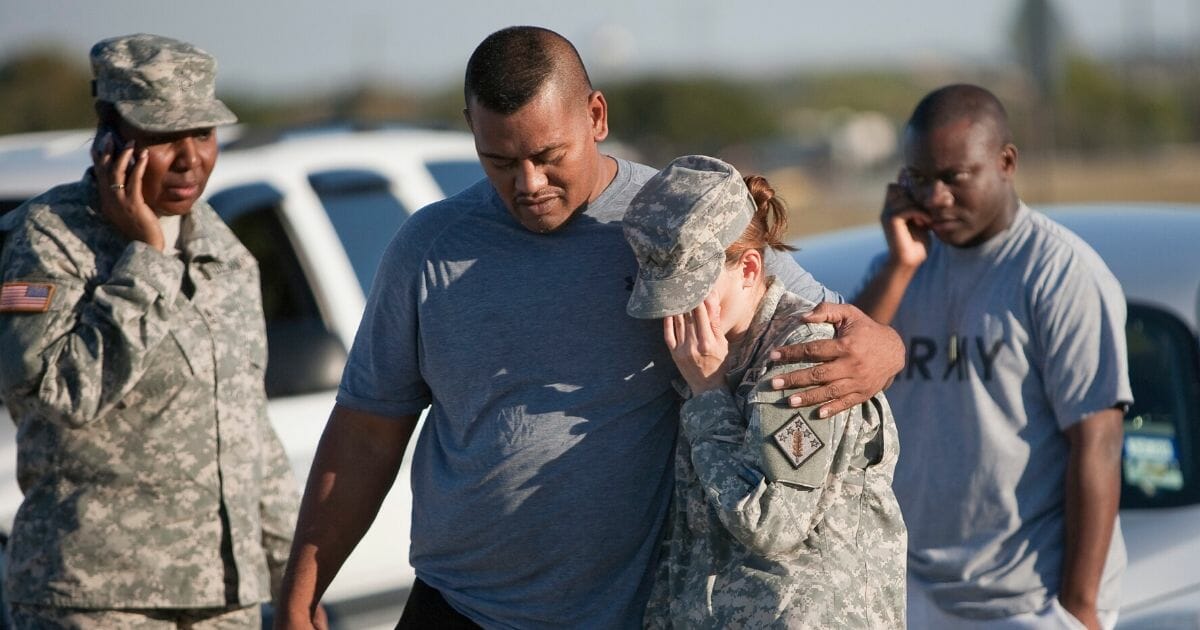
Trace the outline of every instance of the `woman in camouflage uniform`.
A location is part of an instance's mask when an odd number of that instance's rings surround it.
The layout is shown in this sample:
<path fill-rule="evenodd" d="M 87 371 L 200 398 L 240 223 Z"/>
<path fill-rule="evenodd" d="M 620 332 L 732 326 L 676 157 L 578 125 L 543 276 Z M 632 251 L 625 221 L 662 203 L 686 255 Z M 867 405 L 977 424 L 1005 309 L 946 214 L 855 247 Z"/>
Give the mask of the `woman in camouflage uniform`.
<path fill-rule="evenodd" d="M 676 464 L 676 492 L 669 532 L 646 620 L 647 627 L 704 628 L 899 628 L 904 626 L 906 531 L 890 486 L 898 452 L 895 426 L 882 393 L 850 411 L 819 419 L 815 408 L 789 409 L 785 399 L 790 393 L 771 389 L 773 376 L 808 365 L 773 365 L 770 352 L 781 345 L 833 337 L 832 325 L 804 323 L 804 315 L 816 307 L 764 275 L 763 249 L 785 250 L 786 210 L 763 177 L 742 178 L 729 164 L 699 155 L 676 159 L 643 187 L 625 217 L 625 233 L 639 261 L 639 275 L 627 308 L 630 316 L 663 319 L 664 337 L 684 381 Z"/>
<path fill-rule="evenodd" d="M 297 487 L 281 445 L 267 419 L 263 379 L 267 347 L 257 263 L 201 196 L 218 154 L 214 127 L 237 120 L 213 94 L 214 59 L 191 45 L 155 35 L 135 35 L 100 41 L 91 52 L 99 127 L 92 166 L 80 181 L 55 187 L 0 219 L 0 392 L 18 426 L 18 480 L 24 495 L 9 542 L 5 583 L 16 626 L 23 628 L 260 628 L 259 608 L 281 576 L 293 528 Z"/>

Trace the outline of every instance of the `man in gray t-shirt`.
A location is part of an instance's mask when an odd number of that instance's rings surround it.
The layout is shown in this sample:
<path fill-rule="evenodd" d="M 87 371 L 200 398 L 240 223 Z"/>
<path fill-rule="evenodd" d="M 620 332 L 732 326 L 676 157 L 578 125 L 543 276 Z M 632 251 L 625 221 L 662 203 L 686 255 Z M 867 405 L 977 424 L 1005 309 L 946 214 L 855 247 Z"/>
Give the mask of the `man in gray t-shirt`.
<path fill-rule="evenodd" d="M 909 627 L 924 629 L 1075 628 L 1111 628 L 1115 623 L 1125 556 L 1118 520 L 1123 410 L 1131 401 L 1124 334 L 1125 304 L 1119 284 L 1095 252 L 1071 232 L 1020 203 L 1013 182 L 1017 160 L 1003 107 L 991 93 L 977 86 L 954 85 L 932 92 L 916 107 L 905 133 L 905 166 L 897 183 L 889 186 L 882 219 L 890 251 L 876 263 L 857 304 L 882 323 L 892 323 L 908 344 L 908 364 L 889 391 L 902 446 L 893 485 L 909 528 Z"/>
<path fill-rule="evenodd" d="M 392 480 L 421 410 L 430 408 L 414 449 L 411 560 L 418 576 L 400 627 L 640 628 L 673 481 L 670 463 L 678 422 L 678 404 L 670 382 L 674 374 L 657 322 L 632 319 L 623 312 L 638 265 L 622 235 L 621 221 L 631 199 L 655 170 L 600 154 L 597 144 L 608 135 L 604 95 L 592 89 L 577 54 L 567 41 L 545 29 L 517 27 L 489 35 L 467 63 L 466 113 L 488 180 L 418 212 L 401 227 L 381 263 L 310 478 L 285 585 L 282 627 L 306 627 L 322 592 L 364 531 Z M 831 413 L 858 404 L 878 390 L 903 365 L 900 338 L 850 306 L 825 305 L 819 318 L 852 330 L 835 342 L 786 349 L 826 363 L 830 375 L 818 384 L 811 372 L 792 374 L 781 386 L 824 385 L 789 397 L 799 404 L 830 401 L 829 384 L 843 395 L 826 406 Z M 785 255 L 767 262 L 788 287 L 815 302 L 837 300 Z"/>

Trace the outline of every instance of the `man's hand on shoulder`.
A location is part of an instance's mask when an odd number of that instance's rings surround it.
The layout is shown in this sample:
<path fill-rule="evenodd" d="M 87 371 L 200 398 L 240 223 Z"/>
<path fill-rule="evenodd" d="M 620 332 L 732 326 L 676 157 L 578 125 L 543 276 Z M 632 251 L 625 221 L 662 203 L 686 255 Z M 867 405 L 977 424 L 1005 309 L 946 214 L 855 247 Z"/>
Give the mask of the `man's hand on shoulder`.
<path fill-rule="evenodd" d="M 777 390 L 804 387 L 813 388 L 789 397 L 789 406 L 797 407 L 821 404 L 820 417 L 827 417 L 861 404 L 888 386 L 895 375 L 903 368 L 905 357 L 904 345 L 898 334 L 891 327 L 877 323 L 853 305 L 822 303 L 804 318 L 809 323 L 831 323 L 836 331 L 834 339 L 819 340 L 778 348 L 770 354 L 773 361 L 787 363 L 811 362 L 819 365 L 781 375 L 772 380 L 772 387 Z"/>

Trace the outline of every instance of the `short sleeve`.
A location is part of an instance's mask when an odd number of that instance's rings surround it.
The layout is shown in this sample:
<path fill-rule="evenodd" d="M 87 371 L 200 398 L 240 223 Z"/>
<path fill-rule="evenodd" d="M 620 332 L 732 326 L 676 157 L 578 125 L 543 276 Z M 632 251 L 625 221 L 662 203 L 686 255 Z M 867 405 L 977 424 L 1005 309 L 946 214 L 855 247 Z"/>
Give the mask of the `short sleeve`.
<path fill-rule="evenodd" d="M 1041 367 L 1047 398 L 1051 400 L 1059 427 L 1064 430 L 1094 413 L 1133 402 L 1128 376 L 1125 330 L 1126 309 L 1124 296 L 1119 284 L 1101 260 L 1092 251 L 1077 253 L 1049 269 L 1035 294 L 1034 312 L 1038 341 L 1043 350 Z"/>
<path fill-rule="evenodd" d="M 808 272 L 801 267 L 790 254 L 778 252 L 770 248 L 766 248 L 764 259 L 768 274 L 772 275 L 782 281 L 787 290 L 815 304 L 824 302 L 843 303 L 844 299 L 840 294 L 827 288 L 819 282 Z"/>
<path fill-rule="evenodd" d="M 395 417 L 419 414 L 431 401 L 430 389 L 422 377 L 420 368 L 421 352 L 419 338 L 419 306 L 423 291 L 423 265 L 430 242 L 423 239 L 417 214 L 403 224 L 385 251 L 370 291 L 362 318 L 344 370 L 337 396 L 338 405 L 389 417 Z"/>

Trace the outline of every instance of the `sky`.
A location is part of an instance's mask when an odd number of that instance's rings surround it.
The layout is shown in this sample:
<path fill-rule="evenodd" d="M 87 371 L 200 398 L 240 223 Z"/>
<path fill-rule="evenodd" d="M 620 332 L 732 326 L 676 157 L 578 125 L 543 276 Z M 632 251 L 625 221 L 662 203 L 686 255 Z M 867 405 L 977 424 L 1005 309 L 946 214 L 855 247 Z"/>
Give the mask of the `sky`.
<path fill-rule="evenodd" d="M 0 0 L 0 60 L 34 45 L 53 45 L 85 61 L 90 44 L 106 37 L 135 32 L 153 32 L 189 41 L 214 54 L 219 62 L 218 89 L 269 96 L 316 93 L 372 81 L 423 91 L 460 85 L 463 67 L 473 48 L 490 32 L 511 24 L 533 24 L 554 29 L 576 43 L 595 82 L 648 73 L 691 73 L 712 70 L 734 77 L 780 74 L 795 70 L 887 64 L 938 64 L 958 61 L 996 63 L 1011 59 L 1009 32 L 1021 0 L 943 0 L 807 2 L 800 0 L 615 0 L 587 3 L 564 0 L 207 0 L 203 2 L 174 0 Z M 1172 47 L 1196 52 L 1200 44 L 1200 0 L 1053 0 L 1073 43 L 1089 53 L 1106 56 L 1132 45 L 1160 50 Z"/>

